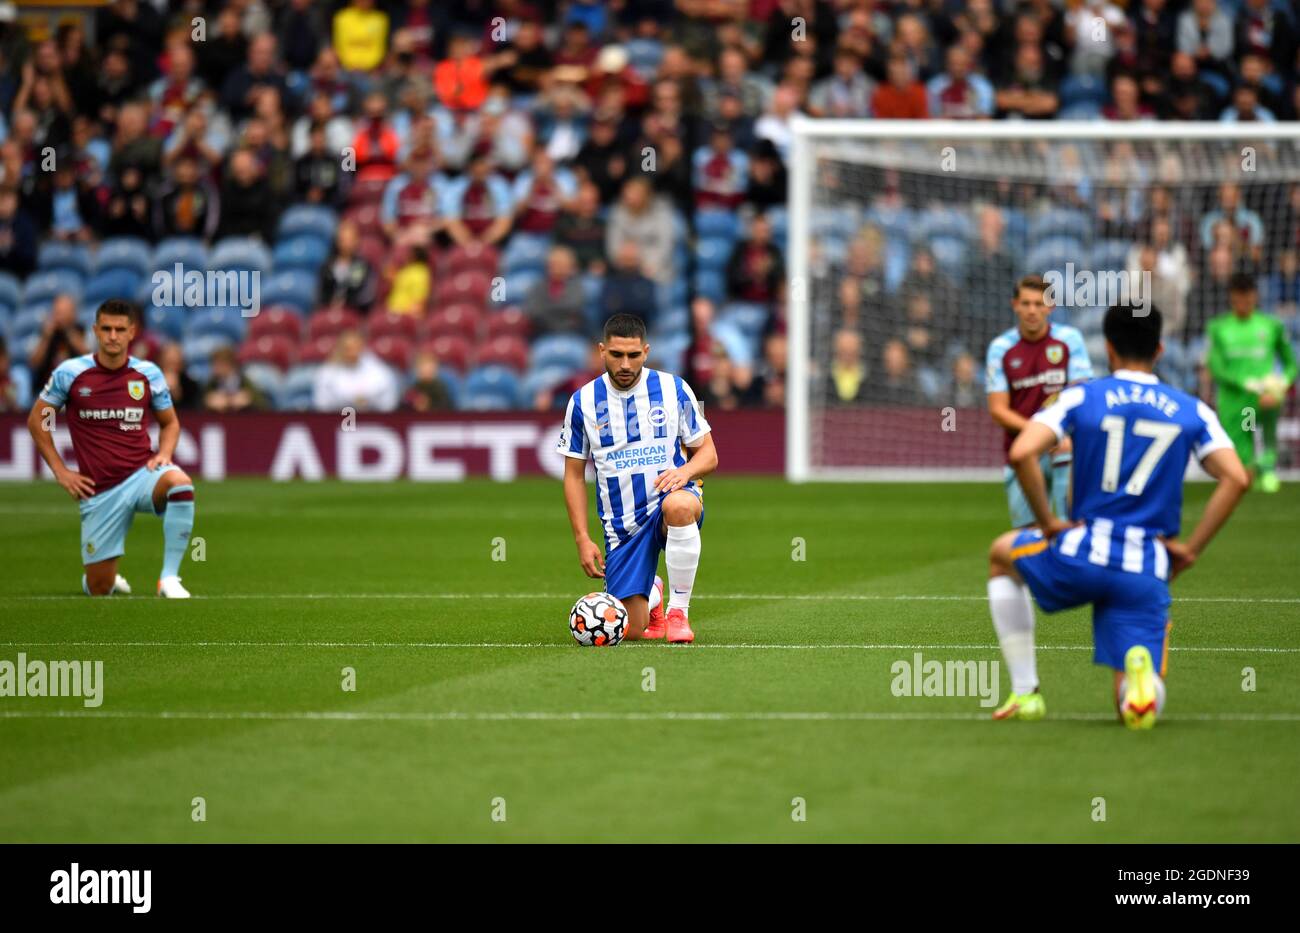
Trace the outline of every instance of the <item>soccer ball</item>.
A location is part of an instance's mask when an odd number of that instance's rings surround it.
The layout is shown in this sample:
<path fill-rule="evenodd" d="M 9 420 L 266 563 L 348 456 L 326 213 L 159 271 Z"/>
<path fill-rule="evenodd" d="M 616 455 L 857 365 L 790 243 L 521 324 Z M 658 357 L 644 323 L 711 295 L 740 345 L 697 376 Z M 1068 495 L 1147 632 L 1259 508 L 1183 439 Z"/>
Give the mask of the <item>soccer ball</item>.
<path fill-rule="evenodd" d="M 579 644 L 585 646 L 611 646 L 619 644 L 623 640 L 628 618 L 626 609 L 620 600 L 604 592 L 593 592 L 582 597 L 574 604 L 569 617 L 570 632 Z"/>

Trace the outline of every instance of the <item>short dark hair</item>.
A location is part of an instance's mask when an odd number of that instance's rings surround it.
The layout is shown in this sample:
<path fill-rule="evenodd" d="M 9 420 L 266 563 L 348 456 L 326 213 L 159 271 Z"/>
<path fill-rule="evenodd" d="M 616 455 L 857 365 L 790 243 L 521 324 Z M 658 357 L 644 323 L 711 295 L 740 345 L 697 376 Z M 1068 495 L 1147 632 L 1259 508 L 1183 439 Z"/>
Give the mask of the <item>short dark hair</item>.
<path fill-rule="evenodd" d="M 611 337 L 639 338 L 644 344 L 646 338 L 647 330 L 643 320 L 638 316 L 628 313 L 618 313 L 611 316 L 604 324 L 602 342 L 608 342 Z"/>
<path fill-rule="evenodd" d="M 138 320 L 137 309 L 133 303 L 122 299 L 107 299 L 96 310 L 95 319 L 97 323 L 102 315 L 119 315 L 128 317 L 132 324 L 136 324 Z"/>
<path fill-rule="evenodd" d="M 1253 292 L 1257 290 L 1257 284 L 1254 276 L 1247 272 L 1237 272 L 1232 275 L 1229 282 L 1229 291 L 1238 293 Z"/>
<path fill-rule="evenodd" d="M 1017 281 L 1012 297 L 1017 299 L 1022 289 L 1027 288 L 1041 293 L 1046 291 L 1048 286 L 1045 280 L 1041 275 L 1034 274 L 1030 274 L 1023 277 Z"/>
<path fill-rule="evenodd" d="M 1145 362 L 1154 361 L 1160 346 L 1162 326 L 1162 314 L 1153 303 L 1144 309 L 1128 304 L 1116 304 L 1108 309 L 1103 322 L 1103 334 L 1121 359 Z"/>

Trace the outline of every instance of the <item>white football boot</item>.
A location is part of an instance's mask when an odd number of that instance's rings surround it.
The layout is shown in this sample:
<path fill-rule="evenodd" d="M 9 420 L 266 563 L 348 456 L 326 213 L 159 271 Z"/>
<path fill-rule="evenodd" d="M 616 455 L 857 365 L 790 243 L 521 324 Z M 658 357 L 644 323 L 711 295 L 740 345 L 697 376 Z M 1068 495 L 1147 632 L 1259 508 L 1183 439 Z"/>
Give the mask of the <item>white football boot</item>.
<path fill-rule="evenodd" d="M 186 599 L 191 598 L 191 594 L 183 587 L 179 576 L 169 576 L 159 580 L 158 585 L 158 595 L 162 597 L 176 599 Z"/>
<path fill-rule="evenodd" d="M 119 573 L 116 577 L 112 593 L 126 595 L 130 595 L 132 591 L 128 581 Z"/>

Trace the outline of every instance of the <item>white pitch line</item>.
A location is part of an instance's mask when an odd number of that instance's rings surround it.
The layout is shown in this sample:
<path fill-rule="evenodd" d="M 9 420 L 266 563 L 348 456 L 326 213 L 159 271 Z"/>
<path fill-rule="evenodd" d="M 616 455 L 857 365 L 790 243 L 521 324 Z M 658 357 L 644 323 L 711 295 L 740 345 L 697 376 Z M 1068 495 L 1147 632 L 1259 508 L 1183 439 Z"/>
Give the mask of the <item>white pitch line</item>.
<path fill-rule="evenodd" d="M 340 593 L 262 594 L 241 593 L 196 595 L 191 598 L 205 600 L 422 600 L 571 599 L 574 593 Z M 695 594 L 692 598 L 698 600 L 836 601 L 930 601 L 987 602 L 986 595 L 886 595 L 864 594 Z M 1173 603 L 1300 604 L 1300 597 L 1175 597 Z M 84 594 L 0 595 L 0 601 L 86 600 Z M 129 600 L 134 597 L 119 597 L 114 600 Z"/>
<path fill-rule="evenodd" d="M 359 641 L 202 641 L 190 642 L 168 641 L 8 641 L 0 643 L 0 648 L 317 648 L 344 649 L 555 649 L 572 650 L 575 646 L 567 642 L 494 643 Z M 929 650 L 999 651 L 997 644 L 898 644 L 846 643 L 803 644 L 735 643 L 695 643 L 688 648 L 660 643 L 638 645 L 629 641 L 639 650 L 667 650 L 676 653 L 685 653 L 692 650 Z M 1248 646 L 1175 646 L 1168 649 L 1174 652 L 1234 653 L 1300 653 L 1300 647 Z M 1038 651 L 1093 651 L 1092 645 L 1037 645 Z"/>
<path fill-rule="evenodd" d="M 833 722 L 915 721 L 928 722 L 989 720 L 988 713 L 928 713 L 857 711 L 832 712 L 816 711 L 769 712 L 564 712 L 526 711 L 492 712 L 272 711 L 101 711 L 67 710 L 37 711 L 12 710 L 0 712 L 0 719 L 117 719 L 140 720 L 255 721 L 431 722 L 464 721 L 479 722 L 502 721 L 567 722 L 571 721 L 654 722 L 826 721 Z M 1164 721 L 1217 722 L 1300 722 L 1300 713 L 1230 714 L 1189 713 L 1162 717 Z M 1116 721 L 1115 714 L 1100 713 L 1053 713 L 1050 718 L 1063 721 Z"/>

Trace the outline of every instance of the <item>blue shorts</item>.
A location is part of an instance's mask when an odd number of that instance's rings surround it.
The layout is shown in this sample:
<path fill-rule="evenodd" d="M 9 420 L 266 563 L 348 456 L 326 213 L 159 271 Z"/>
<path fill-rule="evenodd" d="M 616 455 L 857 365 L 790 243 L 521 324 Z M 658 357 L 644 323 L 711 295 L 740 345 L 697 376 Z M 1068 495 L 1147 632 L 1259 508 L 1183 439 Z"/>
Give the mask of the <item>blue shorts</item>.
<path fill-rule="evenodd" d="M 1059 550 L 1061 536 L 1057 536 L 1049 546 L 1037 528 L 1021 530 L 1013 542 L 1012 556 L 1016 569 L 1028 586 L 1041 609 L 1048 613 L 1092 603 L 1093 609 L 1094 663 L 1123 671 L 1126 651 L 1135 644 L 1146 646 L 1164 674 L 1167 664 L 1168 614 L 1171 601 L 1167 582 L 1153 575 L 1094 565 L 1089 560 L 1065 556 Z"/>
<path fill-rule="evenodd" d="M 1070 471 L 1068 463 L 1058 468 L 1053 467 L 1051 453 L 1046 453 L 1040 460 L 1048 495 L 1054 514 L 1060 517 L 1069 517 L 1069 499 Z M 1007 498 L 1012 528 L 1023 528 L 1037 522 L 1021 488 L 1014 470 L 1009 466 L 1004 466 L 1004 486 Z"/>
<path fill-rule="evenodd" d="M 633 595 L 648 596 L 652 588 L 659 561 L 659 556 L 666 546 L 666 536 L 662 528 L 662 504 L 655 509 L 644 525 L 627 540 L 611 551 L 607 549 L 605 568 L 605 591 L 620 600 Z M 702 527 L 704 516 L 703 509 L 696 527 Z M 692 487 L 685 490 L 699 496 L 698 490 Z"/>
<path fill-rule="evenodd" d="M 165 473 L 179 468 L 173 464 L 166 464 L 152 471 L 143 466 L 117 485 L 94 496 L 80 501 L 81 527 L 81 553 L 83 564 L 95 563 L 124 555 L 126 537 L 136 513 L 156 514 L 152 498 L 153 490 L 159 478 Z"/>

